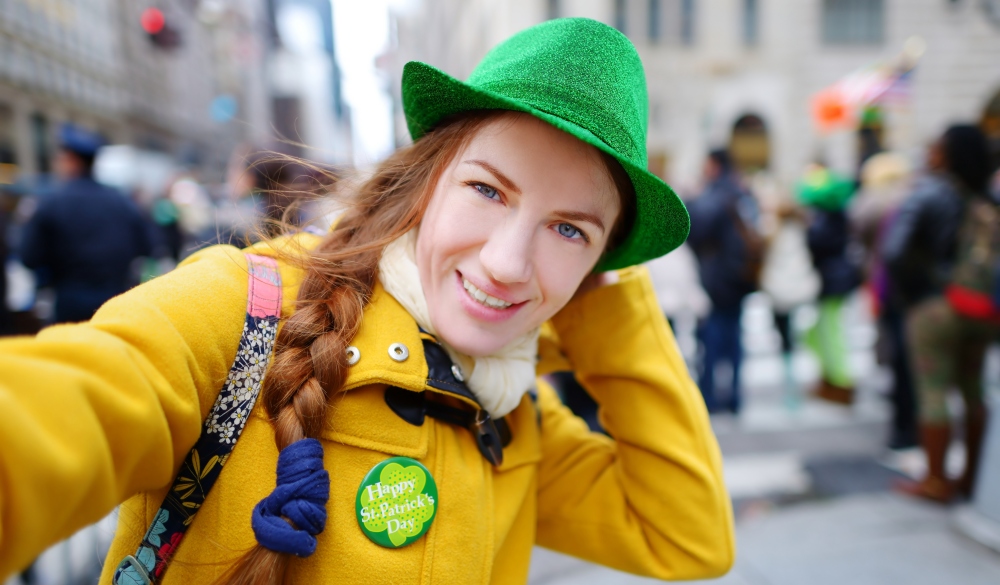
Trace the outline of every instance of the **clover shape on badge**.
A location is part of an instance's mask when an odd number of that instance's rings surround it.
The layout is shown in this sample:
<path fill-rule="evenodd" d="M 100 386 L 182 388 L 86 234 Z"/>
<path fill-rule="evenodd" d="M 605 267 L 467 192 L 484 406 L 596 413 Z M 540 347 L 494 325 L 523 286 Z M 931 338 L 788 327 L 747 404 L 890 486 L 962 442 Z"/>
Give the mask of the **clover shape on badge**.
<path fill-rule="evenodd" d="M 415 539 L 423 534 L 425 524 L 434 518 L 436 507 L 435 494 L 424 493 L 428 480 L 428 474 L 422 466 L 416 465 L 404 466 L 396 462 L 391 462 L 383 467 L 379 475 L 379 483 L 362 490 L 360 497 L 360 504 L 371 512 L 367 519 L 362 522 L 367 531 L 374 533 L 386 532 L 389 542 L 395 547 L 403 546 L 410 539 Z"/>

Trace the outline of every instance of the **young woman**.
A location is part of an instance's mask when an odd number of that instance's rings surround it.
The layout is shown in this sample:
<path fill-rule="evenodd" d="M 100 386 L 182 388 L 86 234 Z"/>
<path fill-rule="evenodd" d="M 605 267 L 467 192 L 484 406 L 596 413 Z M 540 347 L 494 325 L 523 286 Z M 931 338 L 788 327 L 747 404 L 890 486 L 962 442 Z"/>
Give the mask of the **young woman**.
<path fill-rule="evenodd" d="M 391 156 L 351 196 L 351 207 L 325 237 L 300 234 L 244 250 L 219 245 L 196 254 L 171 273 L 111 300 L 89 323 L 50 328 L 37 337 L 0 343 L 0 473 L 0 574 L 14 571 L 51 543 L 124 503 L 101 583 L 524 583 L 534 543 L 620 569 L 663 578 L 712 577 L 726 572 L 733 559 L 732 521 L 719 455 L 698 390 L 690 379 L 644 271 L 626 268 L 678 247 L 688 232 L 687 213 L 670 188 L 645 170 L 646 93 L 640 60 L 628 40 L 612 28 L 586 19 L 562 19 L 525 30 L 493 50 L 465 84 L 419 62 L 406 65 L 403 82 L 404 107 L 415 143 Z M 614 439 L 589 433 L 540 378 L 536 355 L 562 355 L 601 407 L 603 424 Z"/>

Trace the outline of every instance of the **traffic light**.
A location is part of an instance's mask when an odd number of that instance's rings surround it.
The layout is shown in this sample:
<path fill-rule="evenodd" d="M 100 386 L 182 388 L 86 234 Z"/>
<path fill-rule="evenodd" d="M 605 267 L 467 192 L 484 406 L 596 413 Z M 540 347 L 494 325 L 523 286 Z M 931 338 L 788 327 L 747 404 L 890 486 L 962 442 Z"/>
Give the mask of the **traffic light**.
<path fill-rule="evenodd" d="M 180 44 L 180 36 L 178 32 L 167 19 L 163 11 L 155 7 L 149 7 L 142 11 L 140 18 L 140 24 L 142 28 L 148 36 L 152 44 L 158 48 L 167 50 L 177 48 Z"/>

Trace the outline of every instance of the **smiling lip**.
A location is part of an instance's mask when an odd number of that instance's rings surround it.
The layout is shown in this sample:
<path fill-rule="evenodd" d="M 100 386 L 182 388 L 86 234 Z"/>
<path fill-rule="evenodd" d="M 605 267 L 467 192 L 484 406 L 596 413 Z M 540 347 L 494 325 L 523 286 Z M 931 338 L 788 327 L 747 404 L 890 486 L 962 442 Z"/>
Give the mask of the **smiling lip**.
<path fill-rule="evenodd" d="M 513 303 L 503 309 L 486 305 L 472 296 L 472 292 L 465 287 L 466 278 L 461 273 L 456 271 L 456 284 L 459 301 L 466 313 L 478 320 L 492 322 L 500 322 L 513 317 L 526 302 Z M 469 281 L 479 291 L 504 302 L 511 302 L 491 293 L 488 289 L 484 289 Z"/>

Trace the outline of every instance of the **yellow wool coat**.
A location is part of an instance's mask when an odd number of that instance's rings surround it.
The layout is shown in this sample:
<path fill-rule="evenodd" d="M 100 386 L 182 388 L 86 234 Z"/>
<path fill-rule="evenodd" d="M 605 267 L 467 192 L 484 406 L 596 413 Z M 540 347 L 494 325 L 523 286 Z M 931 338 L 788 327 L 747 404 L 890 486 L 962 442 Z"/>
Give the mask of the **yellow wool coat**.
<path fill-rule="evenodd" d="M 418 427 L 403 420 L 386 405 L 383 392 L 388 385 L 415 391 L 430 390 L 420 336 L 413 318 L 378 286 L 353 345 L 361 351 L 343 391 L 332 398 L 322 437 L 331 484 L 327 523 L 314 555 L 292 562 L 293 583 L 525 583 L 534 543 L 625 571 L 667 579 L 706 578 L 726 573 L 735 556 L 731 509 L 722 479 L 720 454 L 701 398 L 686 369 L 643 268 L 623 271 L 620 283 L 594 290 L 570 303 L 550 323 L 559 340 L 558 353 L 543 339 L 543 354 L 564 356 L 601 408 L 602 421 L 614 440 L 591 432 L 561 404 L 553 390 L 540 377 L 537 402 L 528 397 L 507 417 L 513 437 L 496 469 L 479 453 L 470 431 L 430 418 Z M 172 272 L 109 301 L 88 324 L 49 327 L 36 338 L 0 341 L 0 578 L 24 566 L 45 547 L 105 515 L 121 502 L 118 529 L 100 582 L 107 584 L 119 560 L 134 551 L 188 451 L 194 444 L 233 361 L 243 327 L 247 294 L 246 260 L 238 249 L 219 245 L 194 255 Z M 251 508 L 274 489 L 277 456 L 272 427 L 258 402 L 223 471 L 164 574 L 162 585 L 209 583 L 256 541 L 250 526 Z M 355 495 L 364 475 L 379 462 L 396 455 L 419 459 L 436 479 L 439 495 L 438 515 L 424 537 L 401 549 L 380 548 L 363 534 L 355 516 Z M 282 262 L 285 317 L 292 313 L 302 272 Z M 411 353 L 403 363 L 389 358 L 388 346 L 404 343 Z M 258 245 L 255 253 L 273 253 Z"/>

